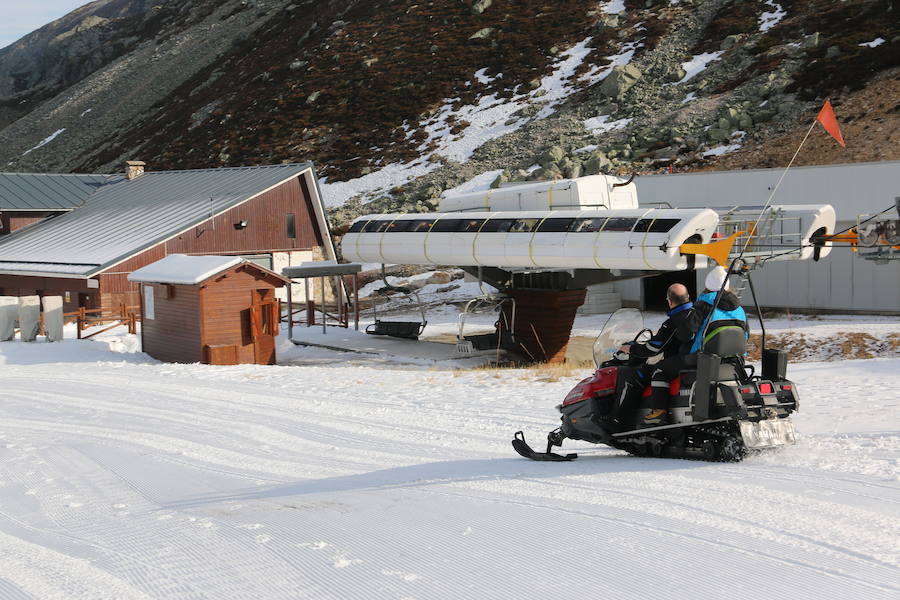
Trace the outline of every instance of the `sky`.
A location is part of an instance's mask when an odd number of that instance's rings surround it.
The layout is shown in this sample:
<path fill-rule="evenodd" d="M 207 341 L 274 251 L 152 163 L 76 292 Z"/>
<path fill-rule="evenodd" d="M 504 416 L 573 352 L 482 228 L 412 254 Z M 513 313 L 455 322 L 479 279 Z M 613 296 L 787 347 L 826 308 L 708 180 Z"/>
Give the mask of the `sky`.
<path fill-rule="evenodd" d="M 4 48 L 27 34 L 89 2 L 91 0 L 0 0 L 0 44 L 0 48 Z"/>

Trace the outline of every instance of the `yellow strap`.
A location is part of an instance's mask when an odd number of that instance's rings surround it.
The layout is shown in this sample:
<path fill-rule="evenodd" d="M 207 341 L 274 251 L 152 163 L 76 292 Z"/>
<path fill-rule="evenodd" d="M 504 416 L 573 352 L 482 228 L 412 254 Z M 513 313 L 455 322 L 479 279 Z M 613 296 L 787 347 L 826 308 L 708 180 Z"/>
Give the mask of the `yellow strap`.
<path fill-rule="evenodd" d="M 597 243 L 603 231 L 611 217 L 608 216 L 596 233 L 594 241 L 592 244 L 592 251 L 595 263 L 598 268 L 603 268 L 599 261 L 597 257 Z"/>
<path fill-rule="evenodd" d="M 488 211 L 490 210 L 490 197 L 493 190 L 489 188 L 486 194 L 485 199 L 485 206 Z"/>
<path fill-rule="evenodd" d="M 553 190 L 555 183 L 556 182 L 552 183 L 551 184 L 549 190 L 549 210 L 553 210 Z"/>
<path fill-rule="evenodd" d="M 533 243 L 534 237 L 538 231 L 541 225 L 549 216 L 549 215 L 541 219 L 538 224 L 535 228 L 529 241 L 529 257 L 534 266 L 538 266 L 535 261 L 533 255 Z"/>
<path fill-rule="evenodd" d="M 654 269 L 649 263 L 646 256 L 646 243 L 647 237 L 652 226 L 655 221 L 658 217 L 654 216 L 653 219 L 645 232 L 641 243 L 642 253 L 642 259 L 649 269 Z M 638 221 L 639 222 L 646 216 L 646 212 Z"/>
<path fill-rule="evenodd" d="M 379 241 L 379 254 L 383 262 L 387 261 L 383 255 L 383 248 L 382 244 L 384 235 L 389 230 L 391 225 L 396 221 L 396 216 L 391 222 L 387 228 L 381 234 Z"/>
<path fill-rule="evenodd" d="M 428 262 L 432 262 L 428 254 L 427 249 L 427 241 L 431 231 L 436 223 L 441 217 L 436 217 L 431 226 L 427 232 L 425 237 L 423 241 L 423 253 L 425 257 Z"/>
<path fill-rule="evenodd" d="M 492 218 L 494 213 L 491 213 L 483 222 L 476 233 L 473 239 L 472 246 L 472 253 L 473 259 L 477 266 L 481 266 L 481 264 L 477 258 L 476 253 L 476 248 L 477 240 L 484 226 L 490 218 Z"/>

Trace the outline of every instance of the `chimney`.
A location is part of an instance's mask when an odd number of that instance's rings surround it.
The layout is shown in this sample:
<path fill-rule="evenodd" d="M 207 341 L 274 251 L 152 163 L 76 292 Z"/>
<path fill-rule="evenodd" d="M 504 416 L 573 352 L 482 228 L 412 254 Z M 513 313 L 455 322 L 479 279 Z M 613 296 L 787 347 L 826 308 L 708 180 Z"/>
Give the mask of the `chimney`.
<path fill-rule="evenodd" d="M 125 173 L 128 180 L 133 180 L 140 176 L 144 173 L 146 163 L 142 161 L 126 161 Z"/>

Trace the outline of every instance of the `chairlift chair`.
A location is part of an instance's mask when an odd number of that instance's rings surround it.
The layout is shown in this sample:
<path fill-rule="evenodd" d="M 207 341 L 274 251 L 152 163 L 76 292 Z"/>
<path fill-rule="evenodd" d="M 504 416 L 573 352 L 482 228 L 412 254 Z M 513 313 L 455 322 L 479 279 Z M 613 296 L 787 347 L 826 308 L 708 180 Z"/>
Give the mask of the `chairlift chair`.
<path fill-rule="evenodd" d="M 459 315 L 459 324 L 456 348 L 458 354 L 464 356 L 471 356 L 480 351 L 496 350 L 501 347 L 510 347 L 514 346 L 515 300 L 505 295 L 484 293 L 482 289 L 483 295 L 469 301 Z M 491 333 L 470 335 L 465 335 L 465 323 L 467 316 L 482 309 L 495 310 L 499 312 L 498 319 L 495 323 L 495 331 Z M 508 301 L 513 303 L 509 320 L 501 309 L 503 304 Z"/>
<path fill-rule="evenodd" d="M 373 309 L 374 323 L 367 326 L 365 332 L 371 335 L 380 335 L 405 339 L 417 340 L 427 325 L 427 321 L 424 308 L 419 297 L 417 289 L 407 286 L 395 286 L 388 283 L 384 265 L 382 265 L 382 276 L 385 286 L 376 291 L 382 293 L 393 291 L 405 294 L 411 302 L 415 302 L 421 315 L 421 321 L 387 321 L 377 318 L 377 302 L 373 302 Z"/>

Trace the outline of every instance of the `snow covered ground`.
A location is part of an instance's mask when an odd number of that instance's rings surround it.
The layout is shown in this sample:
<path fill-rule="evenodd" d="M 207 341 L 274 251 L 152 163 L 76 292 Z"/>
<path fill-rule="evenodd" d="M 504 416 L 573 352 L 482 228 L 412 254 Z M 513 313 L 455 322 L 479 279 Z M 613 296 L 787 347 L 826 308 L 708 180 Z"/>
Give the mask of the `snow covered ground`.
<path fill-rule="evenodd" d="M 220 367 L 161 364 L 136 351 L 136 338 L 111 333 L 95 341 L 0 345 L 0 598 L 78 598 L 541 599 L 561 597 L 757 599 L 896 598 L 900 592 L 900 481 L 900 359 L 794 364 L 789 368 L 802 394 L 797 446 L 734 464 L 635 458 L 610 449 L 571 444 L 582 456 L 573 463 L 533 463 L 515 455 L 508 441 L 519 428 L 535 446 L 557 421 L 553 407 L 584 372 L 552 382 L 537 370 L 452 370 L 441 365 L 410 365 L 280 343 L 280 365 Z M 593 320 L 582 320 L 576 327 L 593 331 Z"/>

